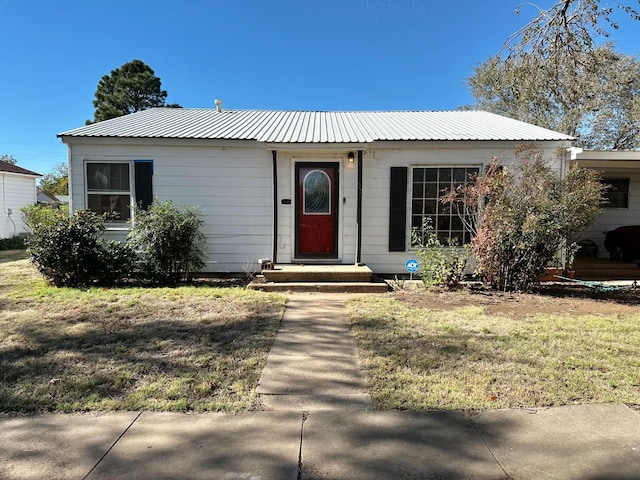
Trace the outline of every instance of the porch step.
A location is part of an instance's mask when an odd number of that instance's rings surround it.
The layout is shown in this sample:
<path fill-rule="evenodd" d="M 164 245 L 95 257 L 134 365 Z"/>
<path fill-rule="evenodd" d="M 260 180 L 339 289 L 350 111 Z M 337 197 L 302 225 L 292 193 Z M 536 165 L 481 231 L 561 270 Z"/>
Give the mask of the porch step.
<path fill-rule="evenodd" d="M 640 280 L 640 269 L 636 269 L 635 271 L 623 270 L 592 270 L 576 271 L 574 277 L 575 279 L 586 280 Z"/>
<path fill-rule="evenodd" d="M 365 265 L 299 265 L 275 265 L 273 269 L 265 270 L 262 271 L 265 281 L 278 283 L 287 282 L 369 282 L 374 274 L 369 267 Z"/>
<path fill-rule="evenodd" d="M 640 269 L 636 263 L 614 260 L 598 258 L 579 257 L 574 261 L 575 278 L 582 280 L 640 280 Z"/>
<path fill-rule="evenodd" d="M 390 287 L 384 281 L 372 282 L 283 282 L 279 283 L 273 282 L 266 282 L 259 276 L 247 286 L 251 289 L 272 292 L 285 292 L 308 293 L 314 292 L 319 293 L 387 293 Z"/>
<path fill-rule="evenodd" d="M 276 265 L 273 269 L 263 270 L 261 275 L 257 276 L 255 280 L 249 284 L 248 288 L 272 292 L 311 292 L 334 293 L 386 293 L 389 289 L 388 285 L 382 280 L 374 276 L 372 271 L 365 265 Z"/>

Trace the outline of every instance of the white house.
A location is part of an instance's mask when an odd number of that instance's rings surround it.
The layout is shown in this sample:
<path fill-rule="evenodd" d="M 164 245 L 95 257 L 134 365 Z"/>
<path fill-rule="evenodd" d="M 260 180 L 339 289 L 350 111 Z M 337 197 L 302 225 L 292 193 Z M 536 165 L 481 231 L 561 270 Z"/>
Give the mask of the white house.
<path fill-rule="evenodd" d="M 88 207 L 100 212 L 117 211 L 123 221 L 110 227 L 109 235 L 120 239 L 127 233 L 131 204 L 147 204 L 156 198 L 199 207 L 204 216 L 208 255 L 207 272 L 238 272 L 257 269 L 258 259 L 268 258 L 279 264 L 302 263 L 348 264 L 365 263 L 378 274 L 403 273 L 406 260 L 412 255 L 410 228 L 421 225 L 423 217 L 431 216 L 439 237 L 470 238 L 458 216 L 437 200 L 443 189 L 462 182 L 497 156 L 508 162 L 516 159 L 516 150 L 525 143 L 534 145 L 559 170 L 564 169 L 572 137 L 487 112 L 473 111 L 434 112 L 424 111 L 335 112 L 155 108 L 58 134 L 69 149 L 71 211 Z"/>
<path fill-rule="evenodd" d="M 603 211 L 596 223 L 584 232 L 578 240 L 592 240 L 598 248 L 598 257 L 604 258 L 609 256 L 604 246 L 605 233 L 620 226 L 640 224 L 640 151 L 594 151 L 571 148 L 571 163 L 581 167 L 594 169 L 599 172 L 604 183 L 611 186 L 606 195 L 606 201 L 603 205 Z"/>
<path fill-rule="evenodd" d="M 58 207 L 61 203 L 58 198 L 54 195 L 44 190 L 38 188 L 37 193 L 37 203 L 42 206 Z"/>
<path fill-rule="evenodd" d="M 22 219 L 21 208 L 37 203 L 36 191 L 36 179 L 42 175 L 20 167 L 0 160 L 0 238 L 8 238 L 26 233 L 27 229 Z"/>

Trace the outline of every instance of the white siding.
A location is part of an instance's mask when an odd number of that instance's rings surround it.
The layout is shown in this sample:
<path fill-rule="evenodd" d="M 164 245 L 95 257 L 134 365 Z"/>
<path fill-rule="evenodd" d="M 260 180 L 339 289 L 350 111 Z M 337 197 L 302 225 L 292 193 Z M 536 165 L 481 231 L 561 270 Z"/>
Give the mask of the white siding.
<path fill-rule="evenodd" d="M 153 193 L 161 201 L 172 200 L 179 205 L 195 205 L 204 213 L 208 257 L 207 272 L 238 272 L 257 269 L 257 259 L 272 258 L 274 235 L 273 216 L 274 210 L 272 150 L 263 144 L 200 142 L 157 140 L 103 140 L 101 145 L 85 143 L 101 140 L 82 139 L 71 146 L 71 206 L 73 211 L 85 206 L 84 161 L 132 161 L 137 159 L 154 160 Z M 496 155 L 508 162 L 513 160 L 518 142 L 475 141 L 471 142 L 380 142 L 369 145 L 363 157 L 362 246 L 361 259 L 377 273 L 405 273 L 404 263 L 414 252 L 388 252 L 388 237 L 390 168 L 396 166 L 423 166 L 484 165 Z M 277 206 L 278 218 L 276 248 L 278 263 L 294 263 L 295 235 L 295 162 L 338 162 L 340 184 L 338 218 L 339 229 L 338 263 L 353 264 L 357 257 L 357 161 L 350 165 L 346 160 L 346 153 L 363 147 L 334 148 L 315 146 L 313 150 L 305 150 L 305 146 L 281 145 L 277 155 Z M 545 158 L 552 163 L 557 161 L 557 148 L 568 146 L 563 142 L 546 142 Z M 125 229 L 108 231 L 108 238 L 125 238 Z M 410 197 L 410 182 L 407 194 L 407 232 L 409 231 Z"/>
<path fill-rule="evenodd" d="M 340 237 L 341 241 L 342 263 L 347 264 L 355 264 L 357 256 L 357 192 L 358 188 L 357 179 L 357 166 L 358 160 L 357 159 L 351 164 L 346 161 L 342 161 L 342 170 L 341 185 L 342 195 L 339 201 L 339 205 L 342 210 Z"/>
<path fill-rule="evenodd" d="M 277 201 L 278 215 L 276 256 L 275 260 L 279 263 L 291 263 L 294 255 L 294 241 L 295 229 L 294 225 L 295 213 L 295 191 L 293 167 L 290 155 L 285 155 L 277 152 Z M 282 203 L 284 199 L 289 203 Z"/>
<path fill-rule="evenodd" d="M 389 252 L 388 230 L 390 201 L 389 194 L 391 167 L 408 167 L 407 208 L 407 248 L 409 243 L 411 204 L 411 167 L 424 166 L 463 166 L 486 165 L 495 157 L 501 158 L 504 164 L 512 163 L 515 158 L 515 150 L 519 144 L 515 142 L 430 142 L 432 143 L 405 144 L 400 148 L 391 148 L 383 146 L 374 150 L 367 151 L 364 158 L 363 191 L 362 261 L 379 274 L 406 274 L 405 262 L 415 254 L 409 247 L 406 252 Z M 549 142 L 545 145 L 537 143 L 536 148 L 544 148 L 544 159 L 557 171 L 561 171 L 563 159 L 558 157 L 558 147 L 567 145 L 556 142 Z"/>
<path fill-rule="evenodd" d="M 22 208 L 36 203 L 36 178 L 31 176 L 0 172 L 0 238 L 7 238 L 27 232 L 27 229 L 23 221 L 21 211 Z"/>
<path fill-rule="evenodd" d="M 629 178 L 629 203 L 628 208 L 604 208 L 602 213 L 596 223 L 580 235 L 577 240 L 589 239 L 595 242 L 598 247 L 598 256 L 602 258 L 607 258 L 608 254 L 604 247 L 604 243 L 605 233 L 620 226 L 629 225 L 636 225 L 640 224 L 640 173 L 635 169 L 626 167 L 621 169 L 613 168 L 598 169 L 603 178 Z"/>
<path fill-rule="evenodd" d="M 207 239 L 207 265 L 204 270 L 208 272 L 240 272 L 258 269 L 257 259 L 271 257 L 273 206 L 271 153 L 263 148 L 193 147 L 129 145 L 104 145 L 100 146 L 82 145 L 72 145 L 71 150 L 71 167 L 72 187 L 71 204 L 74 211 L 85 207 L 84 161 L 132 161 L 138 159 L 153 160 L 153 195 L 161 201 L 171 200 L 179 206 L 196 206 L 203 213 L 205 224 L 203 231 Z M 128 233 L 126 229 L 108 231 L 105 238 L 122 239 Z"/>

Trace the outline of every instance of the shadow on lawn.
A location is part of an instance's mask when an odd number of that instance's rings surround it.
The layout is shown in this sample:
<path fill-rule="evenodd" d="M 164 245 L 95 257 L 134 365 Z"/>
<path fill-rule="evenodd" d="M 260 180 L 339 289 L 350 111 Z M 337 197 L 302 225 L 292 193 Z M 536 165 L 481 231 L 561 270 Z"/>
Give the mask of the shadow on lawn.
<path fill-rule="evenodd" d="M 280 316 L 273 310 L 270 315 L 257 307 L 240 318 L 213 321 L 203 320 L 167 318 L 137 320 L 129 318 L 87 319 L 85 312 L 70 313 L 64 320 L 27 323 L 15 328 L 0 354 L 0 412 L 78 411 L 107 409 L 228 410 L 245 410 L 252 407 L 253 392 L 269 349 L 273 341 Z"/>
<path fill-rule="evenodd" d="M 428 319 L 405 323 L 391 318 L 377 318 L 358 321 L 356 326 L 359 348 L 365 358 L 374 405 L 378 408 L 393 408 L 413 410 L 490 409 L 530 406 L 545 406 L 575 403 L 576 399 L 609 398 L 625 398 L 633 393 L 633 387 L 613 389 L 605 395 L 602 390 L 608 384 L 604 380 L 599 382 L 588 380 L 592 375 L 618 382 L 616 372 L 588 359 L 572 353 L 579 350 L 579 345 L 569 344 L 566 349 L 555 350 L 553 336 L 544 329 L 538 331 L 529 329 L 526 322 L 504 320 L 510 328 L 502 328 L 501 324 L 474 325 L 468 329 L 462 320 L 460 326 L 446 322 L 431 328 Z M 562 335 L 572 335 L 568 329 Z"/>
<path fill-rule="evenodd" d="M 422 369 L 439 368 L 447 366 L 454 367 L 461 363 L 476 362 L 484 360 L 494 362 L 500 358 L 501 349 L 513 340 L 496 331 L 467 331 L 461 328 L 447 328 L 428 333 L 423 332 L 417 333 L 410 329 L 400 330 L 393 319 L 377 318 L 359 322 L 363 330 L 375 330 L 383 332 L 392 332 L 389 338 L 379 341 L 374 334 L 367 334 L 360 337 L 358 347 L 369 349 L 374 354 L 380 357 L 388 357 L 393 359 L 397 367 L 414 366 Z M 532 357 L 518 358 L 519 363 L 529 366 L 537 366 L 538 362 Z M 519 333 L 514 333 L 516 341 Z"/>

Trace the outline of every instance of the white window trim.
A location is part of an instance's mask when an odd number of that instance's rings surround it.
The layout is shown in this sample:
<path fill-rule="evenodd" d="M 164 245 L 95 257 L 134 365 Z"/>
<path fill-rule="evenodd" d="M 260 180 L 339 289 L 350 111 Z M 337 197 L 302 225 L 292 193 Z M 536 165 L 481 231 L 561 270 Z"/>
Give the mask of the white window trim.
<path fill-rule="evenodd" d="M 130 230 L 130 224 L 134 219 L 134 211 L 133 207 L 134 203 L 134 163 L 130 160 L 103 160 L 85 159 L 83 167 L 84 183 L 84 200 L 85 208 L 89 209 L 89 195 L 107 195 L 111 194 L 120 195 L 129 195 L 130 218 L 127 220 L 115 220 L 109 223 L 107 227 L 107 231 L 126 231 Z M 88 164 L 127 164 L 129 167 L 129 191 L 117 191 L 113 190 L 105 191 L 93 191 L 89 192 L 88 183 Z"/>

